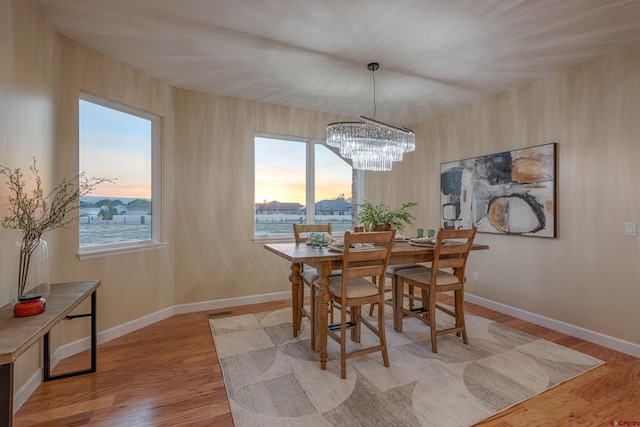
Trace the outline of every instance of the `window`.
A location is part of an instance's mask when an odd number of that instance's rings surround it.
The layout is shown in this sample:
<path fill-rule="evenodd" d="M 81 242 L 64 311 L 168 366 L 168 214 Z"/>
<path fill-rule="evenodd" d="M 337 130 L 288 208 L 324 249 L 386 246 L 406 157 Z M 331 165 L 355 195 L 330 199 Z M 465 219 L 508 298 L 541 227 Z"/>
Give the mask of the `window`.
<path fill-rule="evenodd" d="M 156 245 L 160 240 L 159 181 L 156 177 L 159 173 L 160 117 L 87 94 L 81 94 L 79 102 L 79 170 L 85 172 L 87 177 L 102 177 L 115 179 L 113 183 L 102 183 L 91 194 L 82 196 L 80 202 L 80 222 L 79 226 L 80 254 L 100 253 L 111 250 L 123 251 Z"/>
<path fill-rule="evenodd" d="M 352 228 L 352 197 L 353 171 L 351 165 L 320 141 L 313 141 L 300 138 L 280 137 L 261 135 L 255 137 L 255 211 L 254 236 L 272 236 L 292 235 L 292 224 L 297 223 L 307 224 L 322 223 L 331 223 L 333 232 L 339 233 Z"/>

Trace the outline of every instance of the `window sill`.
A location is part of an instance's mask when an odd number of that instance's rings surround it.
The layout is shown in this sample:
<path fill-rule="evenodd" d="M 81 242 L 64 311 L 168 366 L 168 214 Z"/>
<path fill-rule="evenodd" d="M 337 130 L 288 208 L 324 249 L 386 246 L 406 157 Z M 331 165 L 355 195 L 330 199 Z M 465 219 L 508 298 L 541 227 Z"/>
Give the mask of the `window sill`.
<path fill-rule="evenodd" d="M 110 256 L 127 254 L 151 250 L 162 249 L 167 247 L 167 243 L 155 242 L 141 242 L 132 244 L 116 245 L 107 247 L 105 246 L 93 249 L 84 249 L 76 254 L 80 261 Z"/>

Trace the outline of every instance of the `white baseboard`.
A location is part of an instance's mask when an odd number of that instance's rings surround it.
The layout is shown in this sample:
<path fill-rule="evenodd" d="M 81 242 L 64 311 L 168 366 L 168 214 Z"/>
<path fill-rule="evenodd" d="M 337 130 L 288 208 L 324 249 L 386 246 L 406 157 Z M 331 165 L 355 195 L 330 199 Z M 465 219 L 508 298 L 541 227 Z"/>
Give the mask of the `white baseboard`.
<path fill-rule="evenodd" d="M 241 306 L 245 305 L 284 300 L 291 297 L 290 291 L 274 293 L 186 304 L 173 306 L 98 333 L 97 342 L 99 344 L 109 341 L 174 315 L 202 311 Z M 619 339 L 513 307 L 469 294 L 465 294 L 465 299 L 472 303 L 527 321 L 609 348 L 640 358 L 640 345 Z M 59 361 L 90 348 L 90 338 L 86 337 L 58 348 L 51 356 L 51 368 L 55 367 Z M 39 368 L 24 386 L 14 393 L 14 413 L 20 408 L 41 382 L 42 372 Z"/>
<path fill-rule="evenodd" d="M 182 314 L 200 311 L 212 310 L 261 303 L 276 301 L 279 301 L 291 298 L 291 291 L 285 291 L 276 293 L 256 295 L 236 298 L 232 298 L 179 305 L 175 306 L 175 314 Z"/>
<path fill-rule="evenodd" d="M 175 314 L 175 307 L 170 307 L 159 311 L 98 333 L 97 336 L 97 345 L 101 344 L 162 320 L 170 317 Z M 51 355 L 51 367 L 54 368 L 59 361 L 83 351 L 89 349 L 91 344 L 90 337 L 86 337 L 60 347 Z"/>
<path fill-rule="evenodd" d="M 15 414 L 42 382 L 43 373 L 42 369 L 38 368 L 27 381 L 18 391 L 14 391 L 13 406 L 13 414 Z"/>
<path fill-rule="evenodd" d="M 635 357 L 640 358 L 640 345 L 603 334 L 577 326 L 533 313 L 490 300 L 480 297 L 465 293 L 465 300 L 472 303 L 539 325 L 550 329 L 606 347 Z"/>

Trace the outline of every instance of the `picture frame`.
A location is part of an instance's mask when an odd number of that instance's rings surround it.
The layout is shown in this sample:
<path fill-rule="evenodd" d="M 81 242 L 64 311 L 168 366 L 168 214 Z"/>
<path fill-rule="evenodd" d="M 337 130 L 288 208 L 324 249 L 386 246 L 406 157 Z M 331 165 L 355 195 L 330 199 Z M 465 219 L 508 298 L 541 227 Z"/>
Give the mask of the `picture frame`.
<path fill-rule="evenodd" d="M 556 186 L 557 144 L 556 142 L 450 162 L 442 163 L 440 172 L 441 226 L 446 229 L 452 229 L 478 227 L 478 232 L 499 234 L 553 238 L 557 237 L 556 224 L 557 190 Z"/>

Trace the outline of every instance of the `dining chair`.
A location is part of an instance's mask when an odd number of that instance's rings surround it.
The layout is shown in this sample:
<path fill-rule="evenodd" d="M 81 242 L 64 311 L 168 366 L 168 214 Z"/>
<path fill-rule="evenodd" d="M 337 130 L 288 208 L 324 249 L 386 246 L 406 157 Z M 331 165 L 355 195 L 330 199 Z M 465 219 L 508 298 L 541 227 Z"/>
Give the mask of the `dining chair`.
<path fill-rule="evenodd" d="M 373 232 L 357 233 L 345 232 L 344 239 L 344 249 L 341 275 L 330 277 L 329 289 L 332 301 L 340 307 L 340 316 L 339 323 L 329 325 L 328 336 L 340 343 L 341 351 L 341 378 L 346 380 L 346 360 L 355 357 L 379 351 L 382 353 L 383 363 L 385 367 L 389 366 L 384 324 L 384 281 L 387 265 L 393 244 L 395 230 L 383 232 Z M 368 347 L 359 347 L 347 350 L 347 330 L 351 330 L 351 340 L 356 343 L 360 343 L 361 324 L 365 326 L 378 337 L 379 344 Z M 361 305 L 377 303 L 377 325 L 371 322 L 361 314 Z M 377 278 L 377 283 L 371 280 L 372 276 Z"/>
<path fill-rule="evenodd" d="M 307 269 L 303 264 L 300 268 L 300 272 L 302 279 L 302 286 L 299 287 L 298 302 L 298 311 L 300 315 L 309 318 L 311 325 L 311 334 L 315 332 L 315 322 L 313 310 L 315 303 L 315 291 L 314 282 L 319 279 L 319 274 L 316 269 L 307 267 Z M 317 232 L 331 234 L 332 230 L 331 222 L 326 224 L 293 224 L 294 235 L 296 244 L 306 243 L 309 238 L 310 233 Z M 308 310 L 305 306 L 304 302 L 305 286 L 309 287 L 310 291 L 310 305 Z M 331 272 L 332 276 L 340 273 L 339 269 Z"/>
<path fill-rule="evenodd" d="M 391 279 L 391 283 L 385 287 L 385 293 L 393 291 L 397 285 L 397 272 L 404 269 L 422 267 L 423 265 L 415 263 L 408 264 L 391 265 L 387 267 L 386 277 Z M 390 227 L 385 227 L 385 224 L 377 224 L 373 227 L 372 231 L 385 231 L 390 229 Z M 409 287 L 408 295 L 412 296 L 410 299 L 411 308 L 413 308 L 414 300 L 419 298 L 414 295 L 413 287 Z M 369 311 L 369 316 L 373 316 L 374 308 L 375 310 L 375 304 L 371 304 Z M 394 304 L 392 300 L 386 299 L 385 302 L 390 305 Z"/>
<path fill-rule="evenodd" d="M 401 270 L 397 273 L 398 281 L 394 296 L 394 314 L 398 332 L 402 332 L 402 321 L 405 316 L 415 317 L 430 326 L 432 349 L 433 353 L 437 353 L 437 336 L 452 333 L 462 337 L 464 343 L 468 344 L 463 305 L 464 299 L 465 268 L 477 228 L 453 230 L 440 229 L 437 235 L 431 267 L 416 268 Z M 421 289 L 422 293 L 422 307 L 410 309 L 404 307 L 404 289 L 406 285 Z M 436 310 L 442 311 L 455 319 L 454 326 L 438 330 L 436 328 Z M 454 291 L 454 305 L 453 309 L 444 306 L 436 301 L 437 293 Z"/>

